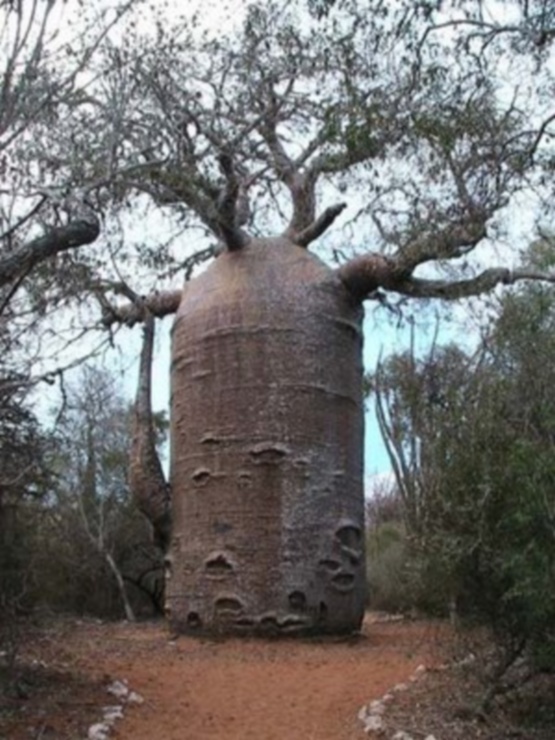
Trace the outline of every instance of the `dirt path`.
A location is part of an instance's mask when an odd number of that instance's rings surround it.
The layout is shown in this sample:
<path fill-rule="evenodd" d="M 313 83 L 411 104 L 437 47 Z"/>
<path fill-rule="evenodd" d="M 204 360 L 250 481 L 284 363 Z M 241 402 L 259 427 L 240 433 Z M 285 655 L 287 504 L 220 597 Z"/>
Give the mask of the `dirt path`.
<path fill-rule="evenodd" d="M 219 641 L 186 638 L 170 641 L 163 625 L 72 623 L 34 648 L 37 657 L 95 682 L 97 687 L 114 679 L 126 679 L 130 687 L 144 697 L 145 703 L 126 707 L 125 718 L 116 724 L 112 737 L 122 740 L 285 740 L 352 740 L 365 737 L 356 713 L 363 704 L 380 696 L 395 684 L 406 679 L 419 664 L 434 662 L 438 657 L 439 628 L 429 623 L 379 622 L 368 620 L 361 638 L 343 641 L 234 639 Z M 61 736 L 45 734 L 44 738 Z M 106 698 L 104 704 L 115 703 Z"/>

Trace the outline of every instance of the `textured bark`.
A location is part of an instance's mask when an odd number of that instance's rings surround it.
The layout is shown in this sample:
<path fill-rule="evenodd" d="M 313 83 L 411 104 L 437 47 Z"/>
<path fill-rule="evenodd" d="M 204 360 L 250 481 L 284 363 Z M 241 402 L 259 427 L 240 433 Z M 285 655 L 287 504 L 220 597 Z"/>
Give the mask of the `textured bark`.
<path fill-rule="evenodd" d="M 6 284 L 22 273 L 27 272 L 44 260 L 61 252 L 76 248 L 93 242 L 97 239 L 100 229 L 99 221 L 91 219 L 92 220 L 76 220 L 64 226 L 50 229 L 47 233 L 25 244 L 10 254 L 0 259 L 0 287 Z"/>
<path fill-rule="evenodd" d="M 155 434 L 152 419 L 151 396 L 151 372 L 154 335 L 154 317 L 149 314 L 145 318 L 143 347 L 141 352 L 138 389 L 133 414 L 133 423 L 129 473 L 129 483 L 131 491 L 139 508 L 152 524 L 156 539 L 163 549 L 168 547 L 171 525 L 170 493 L 157 452 Z"/>
<path fill-rule="evenodd" d="M 173 331 L 171 454 L 173 533 L 168 561 L 167 612 L 175 631 L 241 632 L 348 632 L 359 628 L 363 615 L 365 582 L 363 509 L 362 309 L 336 274 L 311 254 L 283 238 L 253 240 L 239 251 L 222 253 L 207 271 L 186 286 Z"/>
<path fill-rule="evenodd" d="M 171 290 L 151 294 L 139 301 L 129 303 L 119 306 L 114 306 L 104 303 L 103 318 L 104 325 L 108 327 L 115 323 L 123 323 L 130 327 L 145 320 L 146 313 L 159 318 L 175 313 L 179 306 L 182 296 L 182 290 Z"/>

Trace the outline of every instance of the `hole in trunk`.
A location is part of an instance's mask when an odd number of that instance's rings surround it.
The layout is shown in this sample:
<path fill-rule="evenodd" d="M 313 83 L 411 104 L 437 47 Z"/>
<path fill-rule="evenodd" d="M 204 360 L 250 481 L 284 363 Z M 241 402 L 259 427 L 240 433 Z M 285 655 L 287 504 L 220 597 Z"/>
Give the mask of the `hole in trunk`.
<path fill-rule="evenodd" d="M 332 582 L 335 586 L 345 590 L 349 589 L 353 587 L 355 578 L 353 574 L 349 573 L 339 573 L 332 577 Z"/>
<path fill-rule="evenodd" d="M 195 470 L 191 476 L 192 480 L 198 485 L 205 485 L 208 481 L 211 476 L 211 474 L 209 470 L 202 468 Z"/>
<path fill-rule="evenodd" d="M 252 487 L 252 474 L 247 471 L 240 471 L 237 476 L 238 484 L 239 488 L 243 488 L 244 489 Z"/>
<path fill-rule="evenodd" d="M 224 553 L 214 553 L 206 559 L 205 564 L 206 571 L 212 575 L 224 575 L 233 571 L 234 569 L 232 564 Z"/>
<path fill-rule="evenodd" d="M 280 628 L 287 632 L 293 632 L 297 631 L 306 627 L 307 623 L 306 618 L 296 615 L 288 615 L 279 622 Z"/>
<path fill-rule="evenodd" d="M 277 620 L 275 616 L 271 615 L 266 615 L 261 618 L 259 623 L 261 628 L 271 631 L 275 631 L 279 629 L 279 625 Z"/>
<path fill-rule="evenodd" d="M 278 444 L 262 444 L 254 446 L 250 451 L 250 454 L 255 464 L 270 465 L 276 465 L 281 463 L 289 452 L 288 448 Z"/>
<path fill-rule="evenodd" d="M 172 570 L 173 562 L 171 557 L 167 556 L 164 559 L 164 569 L 165 577 L 166 579 L 170 579 L 172 574 Z"/>
<path fill-rule="evenodd" d="M 188 613 L 186 621 L 189 628 L 193 629 L 197 629 L 202 626 L 202 622 L 198 613 L 194 611 Z"/>
<path fill-rule="evenodd" d="M 336 536 L 343 546 L 354 549 L 359 547 L 361 540 L 361 532 L 359 528 L 351 524 L 340 527 L 336 532 Z"/>
<path fill-rule="evenodd" d="M 251 628 L 255 626 L 255 621 L 251 618 L 245 617 L 241 617 L 235 620 L 235 625 L 242 628 Z"/>
<path fill-rule="evenodd" d="M 319 607 L 318 620 L 322 623 L 327 621 L 328 613 L 328 609 L 326 603 L 322 601 L 321 603 L 320 601 Z"/>
<path fill-rule="evenodd" d="M 200 442 L 204 445 L 210 446 L 215 445 L 215 446 L 220 444 L 221 440 L 216 437 L 213 433 L 209 432 L 202 436 Z"/>
<path fill-rule="evenodd" d="M 238 598 L 232 597 L 220 597 L 215 602 L 215 608 L 218 613 L 224 613 L 232 615 L 240 615 L 244 610 L 244 606 Z"/>
<path fill-rule="evenodd" d="M 323 559 L 319 561 L 319 565 L 327 570 L 332 571 L 337 571 L 340 567 L 340 563 L 332 559 Z"/>
<path fill-rule="evenodd" d="M 306 608 L 306 597 L 304 593 L 300 591 L 294 591 L 289 594 L 288 599 L 291 609 L 298 611 L 304 611 Z"/>

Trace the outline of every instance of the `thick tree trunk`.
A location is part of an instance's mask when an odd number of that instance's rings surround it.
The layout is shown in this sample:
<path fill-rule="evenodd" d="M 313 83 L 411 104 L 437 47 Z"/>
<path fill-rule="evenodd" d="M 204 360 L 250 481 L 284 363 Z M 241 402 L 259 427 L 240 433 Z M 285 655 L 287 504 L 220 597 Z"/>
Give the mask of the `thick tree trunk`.
<path fill-rule="evenodd" d="M 152 418 L 151 389 L 152 360 L 154 337 L 154 317 L 147 312 L 144 327 L 143 344 L 141 352 L 138 389 L 133 411 L 132 436 L 129 471 L 129 481 L 130 489 L 139 508 L 152 524 L 156 542 L 164 551 L 168 547 L 171 525 L 170 493 L 156 448 L 156 436 Z"/>
<path fill-rule="evenodd" d="M 223 253 L 207 271 L 186 286 L 173 330 L 171 468 L 173 526 L 167 588 L 167 612 L 175 631 L 235 632 L 349 632 L 359 628 L 363 615 L 365 595 L 362 460 L 363 439 L 361 303 L 352 297 L 338 275 L 306 251 L 284 238 L 253 240 L 238 251 Z"/>

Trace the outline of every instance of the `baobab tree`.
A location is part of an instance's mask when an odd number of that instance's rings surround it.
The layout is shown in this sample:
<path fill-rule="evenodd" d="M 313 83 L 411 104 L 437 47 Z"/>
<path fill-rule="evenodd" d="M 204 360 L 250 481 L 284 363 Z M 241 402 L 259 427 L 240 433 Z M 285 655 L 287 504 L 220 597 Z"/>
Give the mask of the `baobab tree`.
<path fill-rule="evenodd" d="M 401 33 L 380 2 L 371 18 L 328 7 L 324 20 L 314 21 L 299 9 L 251 6 L 239 38 L 206 41 L 188 56 L 175 40 L 133 68 L 145 109 L 158 125 L 155 131 L 139 122 L 131 139 L 142 167 L 133 184 L 161 205 L 171 205 L 199 222 L 217 238 L 216 260 L 182 289 L 137 297 L 127 306 L 105 305 L 105 323 L 147 321 L 137 408 L 137 429 L 132 468 L 143 510 L 151 512 L 163 538 L 171 505 L 172 530 L 167 555 L 167 612 L 176 631 L 350 632 L 361 624 L 364 606 L 362 338 L 363 301 L 395 294 L 405 297 L 459 299 L 525 278 L 550 277 L 530 272 L 493 267 L 470 275 L 463 264 L 460 277 L 415 275 L 421 266 L 452 260 L 459 265 L 488 235 L 488 226 L 520 188 L 523 171 L 530 171 L 550 121 L 545 118 L 530 130 L 514 100 L 502 107 L 485 56 L 479 65 L 455 62 L 456 44 L 444 49 L 439 63 L 426 43 L 418 11 L 401 16 L 410 28 Z M 151 346 L 153 317 L 176 313 L 172 334 L 170 487 L 164 484 L 148 443 L 148 355 Z M 345 194 L 351 183 L 364 177 L 367 189 L 360 211 L 370 216 L 385 248 L 361 253 L 331 268 L 308 249 L 341 217 L 348 204 L 344 199 L 319 209 L 319 202 L 336 188 Z M 259 204 L 265 196 L 289 213 L 274 237 L 263 233 L 274 227 Z M 418 63 L 408 64 L 411 49 Z"/>
<path fill-rule="evenodd" d="M 146 323 L 131 473 L 142 510 L 151 516 L 161 542 L 169 537 L 167 603 L 171 625 L 179 631 L 351 631 L 360 625 L 364 608 L 362 342 L 363 301 L 392 301 L 391 296 L 452 299 L 473 295 L 525 278 L 552 278 L 537 272 L 473 267 L 470 254 L 494 232 L 500 218 L 547 156 L 551 116 L 531 86 L 510 86 L 511 47 L 505 40 L 513 31 L 483 18 L 484 2 L 464 3 L 476 16 L 442 16 L 442 3 L 318 2 L 248 3 L 230 34 L 203 33 L 197 24 L 159 24 L 150 36 L 130 27 L 125 44 L 110 44 L 85 104 L 69 110 L 57 133 L 74 132 L 49 145 L 69 189 L 78 184 L 96 208 L 125 208 L 139 196 L 179 221 L 191 235 L 197 230 L 216 241 L 192 256 L 170 255 L 189 277 L 193 265 L 212 255 L 213 263 L 181 289 L 145 291 L 122 266 L 116 281 L 83 269 L 82 289 L 101 298 L 105 325 Z M 170 482 L 166 485 L 153 449 L 148 377 L 154 318 L 173 314 Z M 342 244 L 328 240 L 338 261 L 333 268 L 309 250 L 319 240 L 328 239 L 332 225 L 342 225 Z M 152 264 L 169 258 L 150 233 L 142 250 Z M 526 31 L 531 4 L 527 3 L 516 24 Z M 537 114 L 532 122 L 524 109 L 532 100 Z M 450 22 L 452 30 L 444 42 L 439 30 Z M 355 256 L 342 257 L 349 237 Z M 128 305 L 111 300 L 118 293 L 131 299 Z M 72 147 L 86 155 L 86 169 Z"/>

